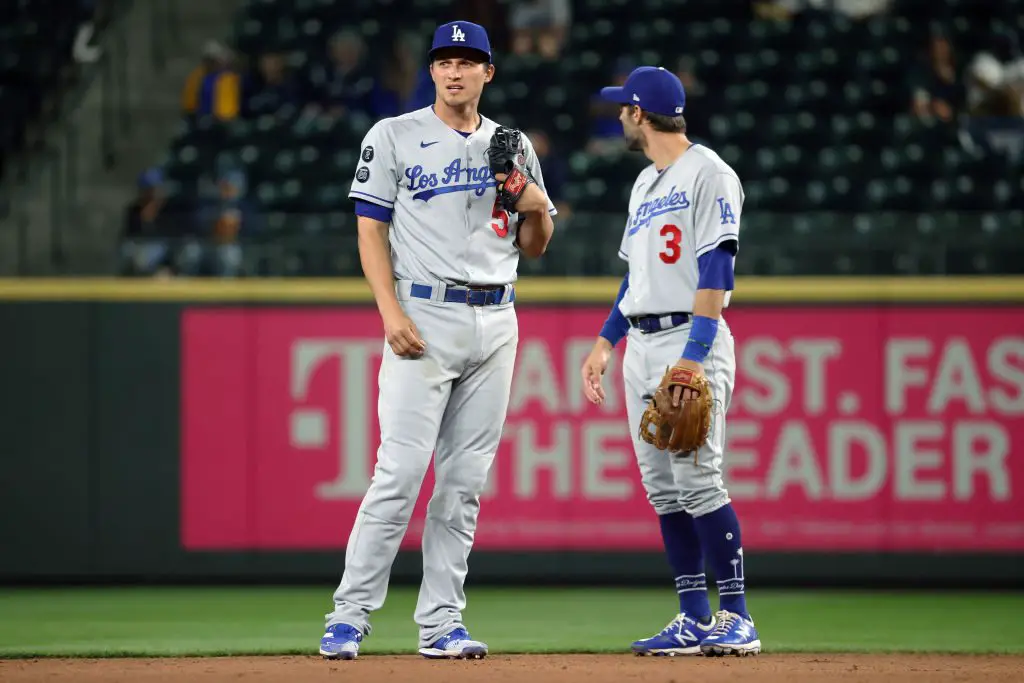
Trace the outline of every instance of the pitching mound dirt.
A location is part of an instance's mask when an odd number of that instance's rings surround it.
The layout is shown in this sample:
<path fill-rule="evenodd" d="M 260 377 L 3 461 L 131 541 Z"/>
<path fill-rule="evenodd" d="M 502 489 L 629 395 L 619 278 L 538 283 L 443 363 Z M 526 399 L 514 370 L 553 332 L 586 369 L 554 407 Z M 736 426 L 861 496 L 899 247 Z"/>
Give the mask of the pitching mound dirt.
<path fill-rule="evenodd" d="M 269 683 L 369 682 L 408 683 L 618 683 L 633 681 L 647 683 L 742 683 L 867 682 L 973 683 L 1009 683 L 1024 680 L 1024 656 L 870 655 L 761 655 L 757 657 L 716 659 L 694 658 L 639 658 L 628 655 L 495 655 L 481 661 L 430 661 L 414 656 L 395 657 L 366 655 L 353 662 L 328 662 L 316 657 L 264 657 L 120 659 L 53 659 L 0 661 L 0 682 L 13 683 L 73 681 L 77 683 L 171 683 L 229 681 Z"/>

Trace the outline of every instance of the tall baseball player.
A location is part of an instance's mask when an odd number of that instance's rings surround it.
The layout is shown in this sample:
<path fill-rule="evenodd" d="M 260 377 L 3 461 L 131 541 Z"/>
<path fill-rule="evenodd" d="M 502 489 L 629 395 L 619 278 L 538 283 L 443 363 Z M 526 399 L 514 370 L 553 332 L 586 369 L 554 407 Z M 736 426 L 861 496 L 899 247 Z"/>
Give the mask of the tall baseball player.
<path fill-rule="evenodd" d="M 601 96 L 621 105 L 620 119 L 631 150 L 641 151 L 653 162 L 638 175 L 631 193 L 628 219 L 618 255 L 630 264 L 616 301 L 582 370 L 585 395 L 595 405 L 604 401 L 602 378 L 615 344 L 628 337 L 623 367 L 628 419 L 644 488 L 657 515 L 679 599 L 679 614 L 658 634 L 631 644 L 636 654 L 685 655 L 757 654 L 762 646 L 745 602 L 741 530 L 722 477 L 726 415 L 735 383 L 734 338 L 721 312 L 730 302 L 744 193 L 736 173 L 712 150 L 687 140 L 684 117 L 685 91 L 677 76 L 662 68 L 640 67 L 632 72 L 622 87 L 602 88 Z M 720 610 L 711 614 L 704 567 L 706 556 L 717 580 Z"/>
<path fill-rule="evenodd" d="M 477 113 L 483 88 L 494 76 L 489 39 L 483 26 L 457 20 L 436 29 L 428 58 L 437 96 L 432 106 L 377 122 L 366 135 L 350 195 L 356 204 L 361 263 L 382 318 L 386 339 L 379 375 L 378 409 L 381 437 L 374 474 L 349 536 L 344 570 L 320 645 L 320 654 L 329 659 L 355 659 L 362 639 L 371 632 L 369 614 L 383 606 L 393 563 L 433 454 L 436 485 L 428 506 L 422 540 L 423 578 L 414 617 L 419 627 L 419 652 L 427 658 L 481 658 L 488 646 L 471 638 L 463 624 L 464 584 L 483 490 L 505 421 L 518 340 L 514 285 L 520 251 L 530 257 L 540 257 L 552 236 L 555 208 L 546 195 L 538 159 L 528 138 Z"/>

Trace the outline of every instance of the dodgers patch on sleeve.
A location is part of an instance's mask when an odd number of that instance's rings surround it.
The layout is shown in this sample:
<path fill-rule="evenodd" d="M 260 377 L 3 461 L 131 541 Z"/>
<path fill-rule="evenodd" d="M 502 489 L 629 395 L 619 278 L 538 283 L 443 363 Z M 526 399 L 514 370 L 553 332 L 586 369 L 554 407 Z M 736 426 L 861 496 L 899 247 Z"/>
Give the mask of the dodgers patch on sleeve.
<path fill-rule="evenodd" d="M 366 182 L 370 176 L 370 172 L 367 166 L 363 166 L 358 169 L 356 175 L 356 180 L 359 182 Z"/>
<path fill-rule="evenodd" d="M 363 150 L 361 156 L 362 160 L 368 163 L 372 161 L 374 157 L 374 148 L 371 146 L 366 146 Z"/>

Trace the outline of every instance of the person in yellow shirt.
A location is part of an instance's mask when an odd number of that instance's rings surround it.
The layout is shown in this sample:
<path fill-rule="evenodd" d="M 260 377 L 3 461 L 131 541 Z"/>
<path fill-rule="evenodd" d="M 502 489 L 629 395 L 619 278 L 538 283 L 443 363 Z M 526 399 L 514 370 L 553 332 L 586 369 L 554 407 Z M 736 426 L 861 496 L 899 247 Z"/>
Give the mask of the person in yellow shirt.
<path fill-rule="evenodd" d="M 185 114 L 198 116 L 211 115 L 221 120 L 230 120 L 239 116 L 241 99 L 241 80 L 239 74 L 232 68 L 230 51 L 218 42 L 210 41 L 204 48 L 202 62 L 188 75 L 182 94 L 182 109 Z"/>

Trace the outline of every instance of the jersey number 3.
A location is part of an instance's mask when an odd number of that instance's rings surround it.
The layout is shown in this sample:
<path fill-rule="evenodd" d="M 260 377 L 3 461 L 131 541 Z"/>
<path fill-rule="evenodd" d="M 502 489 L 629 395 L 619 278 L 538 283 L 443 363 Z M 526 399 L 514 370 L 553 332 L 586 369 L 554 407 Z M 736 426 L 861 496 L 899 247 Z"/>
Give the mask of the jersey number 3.
<path fill-rule="evenodd" d="M 661 260 L 667 264 L 672 264 L 677 262 L 681 255 L 681 247 L 682 231 L 678 226 L 671 224 L 666 224 L 661 228 L 659 233 L 661 237 L 666 239 L 664 249 L 658 253 Z"/>

